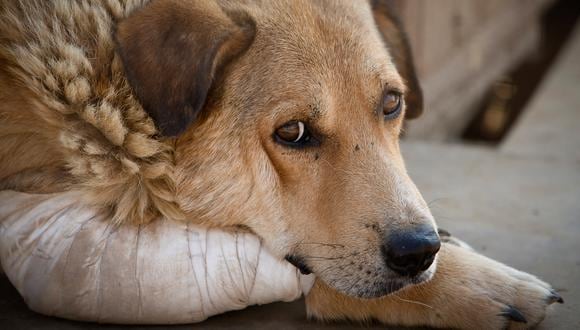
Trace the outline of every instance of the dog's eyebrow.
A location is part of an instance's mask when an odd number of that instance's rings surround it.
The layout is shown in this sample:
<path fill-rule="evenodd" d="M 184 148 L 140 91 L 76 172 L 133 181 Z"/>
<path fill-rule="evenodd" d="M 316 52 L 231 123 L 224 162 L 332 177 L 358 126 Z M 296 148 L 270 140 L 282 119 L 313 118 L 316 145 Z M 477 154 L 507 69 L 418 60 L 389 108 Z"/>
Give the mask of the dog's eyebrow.
<path fill-rule="evenodd" d="M 287 119 L 304 120 L 310 120 L 314 121 L 320 118 L 324 112 L 321 100 L 315 98 L 313 101 L 306 103 L 299 104 L 301 103 L 286 100 L 281 102 L 276 103 L 272 105 L 273 111 L 272 113 L 274 117 L 282 116 L 287 117 L 283 114 L 293 113 L 298 115 L 298 118 L 289 118 Z"/>
<path fill-rule="evenodd" d="M 310 110 L 309 118 L 315 119 L 319 117 L 321 113 L 321 110 L 320 103 L 317 99 L 313 104 L 309 104 L 308 106 Z"/>
<path fill-rule="evenodd" d="M 381 69 L 383 70 L 374 71 L 374 78 L 380 83 L 383 90 L 389 89 L 393 91 L 396 91 L 402 94 L 407 93 L 407 87 L 406 83 L 402 77 L 397 70 L 391 70 Z"/>

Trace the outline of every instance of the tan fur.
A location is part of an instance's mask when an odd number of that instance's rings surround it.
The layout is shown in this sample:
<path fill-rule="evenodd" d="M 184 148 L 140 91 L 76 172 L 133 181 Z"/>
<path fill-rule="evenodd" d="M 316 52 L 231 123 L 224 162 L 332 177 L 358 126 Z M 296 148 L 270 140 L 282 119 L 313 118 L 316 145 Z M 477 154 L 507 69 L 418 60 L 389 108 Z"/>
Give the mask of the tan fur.
<path fill-rule="evenodd" d="M 497 301 L 516 304 L 536 322 L 545 310 L 536 283 L 525 287 L 521 275 L 469 251 L 446 245 L 439 258 L 439 269 L 432 281 L 379 300 L 361 300 L 345 296 L 374 297 L 384 294 L 395 275 L 386 266 L 380 250 L 387 235 L 421 226 L 436 226 L 426 204 L 407 174 L 398 143 L 404 115 L 386 121 L 377 107 L 386 88 L 403 92 L 411 117 L 420 113 L 421 99 L 405 53 L 390 54 L 384 42 L 398 49 L 404 40 L 391 30 L 379 33 L 370 7 L 365 1 L 219 1 L 212 3 L 166 1 L 147 6 L 147 1 L 112 0 L 82 1 L 57 0 L 53 1 L 4 1 L 0 3 L 0 188 L 40 193 L 76 189 L 88 203 L 112 210 L 112 222 L 146 223 L 158 215 L 214 226 L 242 226 L 255 232 L 276 256 L 299 255 L 320 279 L 308 299 L 310 315 L 324 319 L 378 319 L 390 324 L 468 327 L 474 325 L 504 326 Z M 160 28 L 184 32 L 178 42 L 203 41 L 216 48 L 216 59 L 203 66 L 185 57 L 169 76 L 151 63 L 166 51 Z M 290 120 L 305 120 L 320 136 L 320 146 L 293 150 L 274 142 L 273 131 Z M 190 82 L 205 78 L 208 95 L 201 110 L 182 106 L 180 97 L 187 97 Z M 175 138 L 161 136 L 158 129 L 174 115 L 182 115 L 192 123 Z M 196 37 L 196 19 L 223 32 L 214 38 Z M 175 88 L 175 100 L 159 100 L 157 92 L 169 85 Z M 397 26 L 375 12 L 380 28 L 391 29 Z M 435 272 L 434 264 L 419 280 L 429 280 Z M 223 37 L 239 39 L 224 44 L 212 42 Z M 241 21 L 252 21 L 251 27 L 237 28 Z M 142 25 L 156 27 L 143 33 Z M 485 300 L 480 312 L 477 298 Z M 126 72 L 133 72 L 132 82 L 131 86 Z M 476 323 L 467 316 L 477 313 Z M 490 294 L 490 301 L 477 297 Z M 520 286 L 528 291 L 515 293 Z M 400 302 L 419 301 L 419 305 Z"/>

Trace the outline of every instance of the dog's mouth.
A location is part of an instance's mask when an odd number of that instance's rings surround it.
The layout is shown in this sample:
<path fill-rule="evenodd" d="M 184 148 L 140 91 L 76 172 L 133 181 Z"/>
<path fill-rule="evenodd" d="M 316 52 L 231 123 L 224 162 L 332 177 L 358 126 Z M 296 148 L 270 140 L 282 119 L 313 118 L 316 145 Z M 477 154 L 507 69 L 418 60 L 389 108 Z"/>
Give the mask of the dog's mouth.
<path fill-rule="evenodd" d="M 285 261 L 286 260 L 298 269 L 304 275 L 308 275 L 312 273 L 311 269 L 307 266 L 303 258 L 300 257 L 295 255 L 288 255 L 285 257 Z"/>
<path fill-rule="evenodd" d="M 420 284 L 426 282 L 432 278 L 434 272 L 430 271 L 426 271 L 414 277 L 410 278 L 406 277 L 402 278 L 391 279 L 387 281 L 380 285 L 373 286 L 359 291 L 354 293 L 357 297 L 362 298 L 368 299 L 377 298 L 393 294 L 407 287 Z"/>
<path fill-rule="evenodd" d="M 366 287 L 361 287 L 356 290 L 344 290 L 343 286 L 352 288 L 352 284 L 343 282 L 342 285 L 336 285 L 339 283 L 328 283 L 339 291 L 351 296 L 366 299 L 377 298 L 396 293 L 397 292 L 409 286 L 417 285 L 429 281 L 433 276 L 435 272 L 435 265 L 433 265 L 426 270 L 414 276 L 398 276 L 374 282 L 373 284 Z M 287 261 L 299 270 L 302 274 L 307 275 L 314 273 L 302 257 L 292 254 L 285 257 Z"/>

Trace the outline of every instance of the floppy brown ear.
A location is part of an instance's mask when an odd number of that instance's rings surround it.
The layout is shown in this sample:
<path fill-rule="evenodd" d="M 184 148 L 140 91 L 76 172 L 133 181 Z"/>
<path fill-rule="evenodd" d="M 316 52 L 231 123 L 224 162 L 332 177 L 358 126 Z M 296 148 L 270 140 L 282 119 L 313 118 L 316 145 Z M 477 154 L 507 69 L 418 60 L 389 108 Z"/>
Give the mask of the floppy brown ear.
<path fill-rule="evenodd" d="M 400 21 L 394 14 L 393 6 L 389 4 L 389 1 L 383 0 L 375 0 L 371 2 L 373 10 L 373 15 L 376 23 L 396 67 L 400 74 L 406 82 L 408 88 L 408 92 L 405 96 L 406 110 L 405 118 L 410 119 L 419 117 L 423 111 L 423 96 L 421 87 L 418 80 L 409 43 Z"/>
<path fill-rule="evenodd" d="M 236 17 L 235 20 L 212 1 L 165 0 L 152 2 L 119 23 L 115 36 L 118 52 L 122 60 L 128 80 L 143 107 L 153 119 L 162 134 L 168 136 L 175 136 L 184 131 L 196 118 L 204 106 L 208 94 L 217 74 L 234 58 L 248 47 L 254 37 L 254 25 L 245 17 Z"/>

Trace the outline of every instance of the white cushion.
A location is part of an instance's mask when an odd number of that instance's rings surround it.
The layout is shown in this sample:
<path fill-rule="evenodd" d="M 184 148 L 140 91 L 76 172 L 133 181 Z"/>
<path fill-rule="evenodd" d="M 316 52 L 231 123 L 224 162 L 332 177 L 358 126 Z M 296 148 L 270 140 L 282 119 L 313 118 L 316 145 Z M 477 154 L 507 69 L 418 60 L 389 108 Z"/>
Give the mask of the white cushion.
<path fill-rule="evenodd" d="M 0 260 L 3 270 L 31 309 L 41 313 L 77 320 L 132 324 L 169 324 L 199 322 L 210 316 L 256 304 L 295 300 L 311 288 L 313 276 L 303 276 L 291 265 L 270 255 L 262 246 L 260 240 L 252 234 L 211 229 L 166 219 L 159 219 L 147 225 L 124 225 L 116 228 L 109 224 L 105 214 L 99 214 L 94 209 L 79 204 L 78 193 L 72 192 L 47 195 L 35 195 L 3 190 L 0 194 Z"/>

